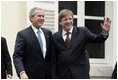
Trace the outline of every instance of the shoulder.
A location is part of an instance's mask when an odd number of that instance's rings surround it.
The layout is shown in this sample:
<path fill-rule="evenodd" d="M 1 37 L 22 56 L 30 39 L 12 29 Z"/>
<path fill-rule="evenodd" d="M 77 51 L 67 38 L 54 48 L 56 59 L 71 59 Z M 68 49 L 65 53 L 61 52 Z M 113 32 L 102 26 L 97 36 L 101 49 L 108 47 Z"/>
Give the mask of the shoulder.
<path fill-rule="evenodd" d="M 42 32 L 43 30 L 45 34 L 46 33 L 50 35 L 52 35 L 52 34 L 51 30 L 50 30 L 46 28 L 42 28 Z"/>
<path fill-rule="evenodd" d="M 28 27 L 18 32 L 18 34 L 24 34 L 25 35 L 26 34 L 31 30 L 33 29 L 30 27 Z"/>
<path fill-rule="evenodd" d="M 88 28 L 83 26 L 82 28 L 82 26 L 78 26 L 77 29 L 80 30 L 88 30 Z"/>
<path fill-rule="evenodd" d="M 6 39 L 3 37 L 1 37 L 1 44 L 6 44 Z"/>
<path fill-rule="evenodd" d="M 31 31 L 33 31 L 31 27 L 28 27 L 24 29 L 19 31 L 17 34 L 16 38 L 19 39 L 25 39 L 29 36 L 30 36 Z"/>
<path fill-rule="evenodd" d="M 7 40 L 3 37 L 1 37 L 1 41 L 5 41 Z"/>
<path fill-rule="evenodd" d="M 47 32 L 51 32 L 52 31 L 46 28 L 43 28 L 41 29 Z"/>
<path fill-rule="evenodd" d="M 23 29 L 20 31 L 18 32 L 24 33 L 22 32 L 27 32 L 30 28 L 33 29 L 30 27 L 26 27 L 28 28 Z"/>
<path fill-rule="evenodd" d="M 2 37 L 1 38 L 1 45 L 6 45 L 6 38 Z"/>
<path fill-rule="evenodd" d="M 80 32 L 83 31 L 81 32 L 88 30 L 87 27 L 81 26 L 73 26 L 73 30 L 74 32 L 78 31 L 76 32 Z"/>
<path fill-rule="evenodd" d="M 87 27 L 83 27 L 79 26 L 80 27 L 76 27 L 79 32 L 87 33 L 85 32 L 89 31 Z"/>
<path fill-rule="evenodd" d="M 56 32 L 52 35 L 55 36 L 60 35 L 60 31 Z"/>

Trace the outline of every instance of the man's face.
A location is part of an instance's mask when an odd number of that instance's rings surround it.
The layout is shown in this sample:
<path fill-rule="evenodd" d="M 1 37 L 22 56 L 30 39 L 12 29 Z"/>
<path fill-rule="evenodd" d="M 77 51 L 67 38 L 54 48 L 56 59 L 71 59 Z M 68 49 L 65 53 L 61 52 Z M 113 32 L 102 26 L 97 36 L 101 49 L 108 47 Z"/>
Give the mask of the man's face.
<path fill-rule="evenodd" d="M 39 29 L 43 24 L 44 22 L 44 12 L 41 10 L 37 10 L 34 12 L 34 16 L 32 17 L 30 17 L 30 19 L 32 22 L 33 26 Z"/>
<path fill-rule="evenodd" d="M 63 17 L 60 22 L 60 24 L 64 30 L 68 31 L 69 30 L 70 30 L 73 25 L 73 17 L 70 15 Z"/>

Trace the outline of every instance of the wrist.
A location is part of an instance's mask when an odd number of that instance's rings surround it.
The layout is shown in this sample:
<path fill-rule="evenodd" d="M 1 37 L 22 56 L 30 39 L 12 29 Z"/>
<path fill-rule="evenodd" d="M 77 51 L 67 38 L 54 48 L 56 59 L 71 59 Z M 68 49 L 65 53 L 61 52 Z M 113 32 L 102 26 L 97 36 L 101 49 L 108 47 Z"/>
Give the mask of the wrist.
<path fill-rule="evenodd" d="M 20 79 L 28 79 L 28 77 L 25 71 L 21 71 L 20 74 Z"/>
<path fill-rule="evenodd" d="M 104 35 L 108 35 L 109 33 L 110 32 L 102 31 L 103 36 Z"/>
<path fill-rule="evenodd" d="M 108 32 L 102 31 L 102 34 L 104 38 L 107 38 L 109 34 Z"/>
<path fill-rule="evenodd" d="M 21 76 L 24 72 L 25 74 L 25 71 L 21 71 L 20 74 Z"/>

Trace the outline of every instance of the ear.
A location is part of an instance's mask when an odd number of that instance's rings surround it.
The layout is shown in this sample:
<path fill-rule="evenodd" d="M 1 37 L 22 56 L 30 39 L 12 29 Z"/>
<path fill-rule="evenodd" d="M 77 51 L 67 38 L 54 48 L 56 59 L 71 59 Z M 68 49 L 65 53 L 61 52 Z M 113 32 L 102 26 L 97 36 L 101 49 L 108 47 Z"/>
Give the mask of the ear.
<path fill-rule="evenodd" d="M 61 25 L 61 21 L 59 24 Z"/>
<path fill-rule="evenodd" d="M 32 23 L 32 18 L 33 17 L 29 16 L 29 19 Z"/>

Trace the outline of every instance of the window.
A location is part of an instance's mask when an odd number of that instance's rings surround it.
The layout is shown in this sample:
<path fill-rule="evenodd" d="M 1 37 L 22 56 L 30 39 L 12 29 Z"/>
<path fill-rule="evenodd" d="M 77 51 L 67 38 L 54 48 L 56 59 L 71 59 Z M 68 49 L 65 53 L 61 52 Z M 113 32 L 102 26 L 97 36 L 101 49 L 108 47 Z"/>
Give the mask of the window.
<path fill-rule="evenodd" d="M 89 30 L 95 34 L 99 34 L 102 30 L 101 25 L 100 24 L 104 21 L 102 20 L 98 20 L 99 17 L 104 17 L 105 13 L 105 2 L 103 1 L 85 1 L 85 16 L 89 16 L 89 19 L 85 19 L 85 25 Z M 105 48 L 104 46 L 106 45 L 103 43 L 96 44 L 98 43 L 96 43 L 92 44 L 94 43 L 89 43 L 86 47 L 87 50 L 89 54 L 90 59 L 91 58 L 95 58 L 95 59 L 99 58 L 100 59 L 104 59 L 105 57 L 105 50 L 104 52 Z M 91 18 L 95 17 L 94 18 L 94 19 Z"/>
<path fill-rule="evenodd" d="M 90 58 L 100 58 L 98 59 L 102 58 L 105 58 L 104 49 L 104 43 L 97 43 L 99 44 L 95 43 L 91 43 L 87 44 L 86 48 L 89 53 Z M 85 27 L 86 25 L 88 29 L 95 34 L 99 34 L 102 30 L 101 26 L 100 25 L 101 22 L 104 22 L 101 20 L 92 20 L 86 19 L 85 22 Z"/>
<path fill-rule="evenodd" d="M 88 16 L 104 16 L 105 14 L 105 2 L 103 1 L 85 1 L 85 15 Z"/>

